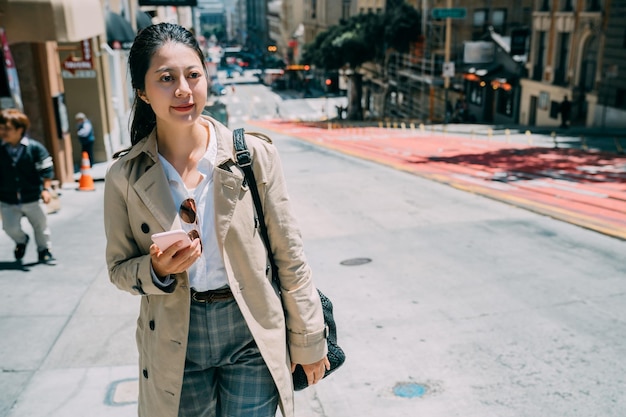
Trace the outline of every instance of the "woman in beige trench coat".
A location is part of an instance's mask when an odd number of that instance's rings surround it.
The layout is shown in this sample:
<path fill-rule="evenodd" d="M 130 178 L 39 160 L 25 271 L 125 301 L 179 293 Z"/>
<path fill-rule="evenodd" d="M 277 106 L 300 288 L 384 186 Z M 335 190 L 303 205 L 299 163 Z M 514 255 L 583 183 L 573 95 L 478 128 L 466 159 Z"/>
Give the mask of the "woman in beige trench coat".
<path fill-rule="evenodd" d="M 110 279 L 118 288 L 142 297 L 136 335 L 139 354 L 139 416 L 153 417 L 246 415 L 273 417 L 278 402 L 284 417 L 294 416 L 293 388 L 291 374 L 295 364 L 302 364 L 310 384 L 319 382 L 328 366 L 322 308 L 303 250 L 300 234 L 291 211 L 279 157 L 273 145 L 255 136 L 246 135 L 261 198 L 269 235 L 279 272 L 281 301 L 278 289 L 273 287 L 266 250 L 260 236 L 252 198 L 242 172 L 235 164 L 231 131 L 215 120 L 201 115 L 206 100 L 207 84 L 201 51 L 191 33 L 176 24 L 160 24 L 146 28 L 137 36 L 129 57 L 132 83 L 136 93 L 131 134 L 132 147 L 110 167 L 105 180 L 105 230 L 107 238 L 106 257 Z M 213 340 L 197 342 L 198 308 L 213 314 L 211 309 L 235 308 L 237 314 L 229 313 L 251 337 L 245 355 L 256 355 L 268 377 L 259 391 L 270 393 L 254 411 L 237 411 L 237 395 L 249 402 L 249 395 L 230 392 L 228 384 L 220 379 L 222 370 L 237 364 L 239 352 L 227 352 L 226 365 L 190 370 L 195 361 L 189 357 L 200 346 L 210 345 L 229 337 L 233 327 L 220 321 L 211 328 Z M 153 233 L 189 227 L 187 221 L 201 235 L 185 247 L 181 241 L 162 249 L 151 241 Z M 190 221 L 178 207 L 177 186 L 193 194 L 198 202 L 196 219 Z M 191 377 L 199 372 L 214 376 L 216 390 L 199 385 Z M 213 349 L 200 354 L 212 360 Z M 241 381 L 250 381 L 244 373 Z"/>

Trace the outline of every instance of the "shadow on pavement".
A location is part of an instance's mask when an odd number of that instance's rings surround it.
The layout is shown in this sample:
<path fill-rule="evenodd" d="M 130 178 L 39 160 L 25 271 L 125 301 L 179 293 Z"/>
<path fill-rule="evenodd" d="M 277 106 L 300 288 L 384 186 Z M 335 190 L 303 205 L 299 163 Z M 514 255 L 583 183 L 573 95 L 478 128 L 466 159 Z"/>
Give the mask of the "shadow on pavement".
<path fill-rule="evenodd" d="M 524 179 L 548 177 L 572 180 L 581 183 L 600 183 L 604 182 L 619 183 L 626 183 L 626 158 L 609 153 L 592 153 L 574 149 L 526 148 L 528 149 L 504 149 L 481 153 L 456 155 L 452 156 L 431 156 L 428 160 L 438 162 L 454 164 L 471 167 L 484 171 L 494 171 L 513 173 Z"/>
<path fill-rule="evenodd" d="M 22 262 L 16 261 L 7 262 L 5 261 L 0 261 L 0 270 L 11 270 L 22 271 L 26 272 L 30 271 L 30 267 L 37 265 L 38 263 L 36 262 L 24 264 Z"/>

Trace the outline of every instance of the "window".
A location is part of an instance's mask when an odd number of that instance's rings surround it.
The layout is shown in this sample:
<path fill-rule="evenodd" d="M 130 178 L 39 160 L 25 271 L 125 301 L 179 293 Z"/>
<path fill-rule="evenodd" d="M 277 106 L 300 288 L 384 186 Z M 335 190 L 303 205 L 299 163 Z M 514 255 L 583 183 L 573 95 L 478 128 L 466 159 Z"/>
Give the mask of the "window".
<path fill-rule="evenodd" d="M 567 65 L 569 56 L 570 33 L 562 33 L 560 36 L 560 44 L 558 60 L 557 67 L 555 71 L 554 84 L 557 85 L 564 85 L 566 80 Z"/>
<path fill-rule="evenodd" d="M 513 90 L 506 91 L 503 89 L 497 89 L 497 106 L 496 110 L 498 113 L 508 117 L 513 117 Z"/>
<path fill-rule="evenodd" d="M 482 81 L 480 82 L 470 82 L 468 87 L 469 93 L 469 103 L 477 105 L 482 105 L 484 92 L 484 85 L 482 87 L 481 84 L 486 84 Z"/>
<path fill-rule="evenodd" d="M 587 11 L 601 11 L 601 4 L 600 0 L 588 0 Z"/>
<path fill-rule="evenodd" d="M 487 21 L 487 10 L 485 9 L 477 9 L 474 11 L 473 20 L 473 25 L 475 28 L 480 27 L 480 28 L 484 27 Z"/>
<path fill-rule="evenodd" d="M 542 0 L 540 11 L 550 11 L 551 3 L 550 5 L 550 0 Z"/>
<path fill-rule="evenodd" d="M 350 0 L 343 0 L 342 5 L 342 19 L 347 20 L 350 16 Z"/>
<path fill-rule="evenodd" d="M 545 46 L 546 38 L 546 32 L 538 32 L 539 38 L 535 64 L 533 70 L 533 75 L 532 79 L 536 81 L 542 80 L 544 65 Z"/>
<path fill-rule="evenodd" d="M 507 10 L 505 9 L 497 9 L 493 11 L 491 21 L 492 25 L 497 32 L 503 34 L 505 31 L 506 24 Z"/>
<path fill-rule="evenodd" d="M 550 100 L 550 96 L 548 92 L 540 92 L 538 103 L 538 108 L 541 110 L 547 111 L 548 109 Z"/>
<path fill-rule="evenodd" d="M 317 4 L 317 0 L 311 0 L 311 17 L 312 19 L 316 19 Z"/>
<path fill-rule="evenodd" d="M 620 88 L 618 88 L 617 91 L 616 99 L 616 103 L 615 103 L 617 108 L 621 108 L 626 109 L 626 89 Z"/>

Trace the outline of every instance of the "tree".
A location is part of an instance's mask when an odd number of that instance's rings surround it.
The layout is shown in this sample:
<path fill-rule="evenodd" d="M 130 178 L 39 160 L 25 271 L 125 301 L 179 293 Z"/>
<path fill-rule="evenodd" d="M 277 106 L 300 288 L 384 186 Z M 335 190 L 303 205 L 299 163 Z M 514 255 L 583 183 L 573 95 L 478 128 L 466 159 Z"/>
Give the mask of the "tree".
<path fill-rule="evenodd" d="M 408 52 L 411 44 L 417 41 L 421 33 L 420 24 L 421 26 L 421 17 L 416 9 L 404 2 L 388 10 L 385 17 L 385 41 L 389 47 L 403 53 Z"/>
<path fill-rule="evenodd" d="M 361 120 L 363 112 L 361 103 L 362 93 L 362 76 L 359 72 L 360 67 L 366 62 L 372 61 L 383 62 L 387 49 L 391 48 L 401 52 L 408 51 L 411 43 L 416 41 L 420 34 L 420 14 L 412 7 L 401 0 L 394 5 L 389 5 L 384 14 L 361 14 L 352 17 L 338 25 L 331 26 L 325 31 L 320 33 L 311 44 L 307 45 L 303 57 L 304 62 L 310 63 L 323 70 L 351 69 L 349 92 L 348 119 L 353 120 Z"/>

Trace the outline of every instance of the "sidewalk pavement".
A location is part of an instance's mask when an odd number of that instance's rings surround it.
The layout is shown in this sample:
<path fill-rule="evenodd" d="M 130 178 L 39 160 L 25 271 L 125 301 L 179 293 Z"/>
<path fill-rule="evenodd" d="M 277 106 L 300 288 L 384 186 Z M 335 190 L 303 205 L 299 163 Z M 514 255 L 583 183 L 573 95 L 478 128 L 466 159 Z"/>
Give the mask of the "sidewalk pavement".
<path fill-rule="evenodd" d="M 131 417 L 137 414 L 137 354 L 134 337 L 139 299 L 117 289 L 109 283 L 104 258 L 103 202 L 104 176 L 108 163 L 94 165 L 91 170 L 96 191 L 62 190 L 62 209 L 48 217 L 53 233 L 53 252 L 60 260 L 57 266 L 38 265 L 36 251 L 29 245 L 23 265 L 12 261 L 13 242 L 4 234 L 0 234 L 0 253 L 4 254 L 0 266 L 0 282 L 6 290 L 0 299 L 0 370 L 0 417 L 59 417 L 88 415 L 92 417 Z M 535 144 L 549 145 L 550 138 L 533 137 L 534 146 L 522 142 L 527 138 L 511 136 L 510 143 L 497 134 L 491 140 L 439 133 L 378 129 L 328 131 L 292 123 L 263 123 L 264 128 L 287 133 L 315 143 L 385 164 L 460 188 L 535 210 L 552 210 L 554 217 L 569 215 L 569 221 L 585 219 L 583 215 L 593 200 L 604 215 L 593 214 L 587 222 L 606 227 L 605 233 L 624 237 L 624 195 L 626 160 L 618 155 L 595 152 L 580 152 L 569 149 L 555 150 Z M 299 417 L 325 416 L 317 390 L 311 389 L 295 394 Z M 368 401 L 388 405 L 389 401 L 366 382 L 361 388 Z M 336 390 L 336 385 L 320 385 L 320 392 Z"/>
<path fill-rule="evenodd" d="M 5 233 L 0 233 L 0 283 L 5 289 L 0 298 L 0 417 L 137 417 L 138 377 L 138 355 L 134 338 L 140 298 L 119 290 L 109 282 L 104 256 L 105 248 L 103 221 L 103 203 L 104 179 L 109 163 L 97 163 L 89 170 L 95 182 L 95 191 L 80 191 L 70 186 L 60 189 L 61 208 L 49 215 L 49 224 L 52 230 L 52 251 L 59 262 L 54 266 L 39 264 L 32 240 L 21 265 L 12 259 L 14 243 Z M 319 417 L 319 401 L 314 390 L 310 389 L 296 393 L 297 417 Z M 30 223 L 23 221 L 24 230 L 32 237 Z M 74 176 L 78 182 L 81 174 Z"/>
<path fill-rule="evenodd" d="M 595 134 L 593 142 L 585 140 L 585 136 L 565 136 L 568 132 L 541 134 L 477 125 L 404 126 L 395 128 L 382 127 L 357 127 L 337 128 L 338 125 L 319 123 L 313 124 L 269 120 L 250 122 L 261 128 L 296 137 L 337 151 L 383 164 L 461 189 L 513 205 L 621 239 L 626 239 L 626 159 L 618 139 L 620 132 L 588 131 L 587 138 Z"/>

